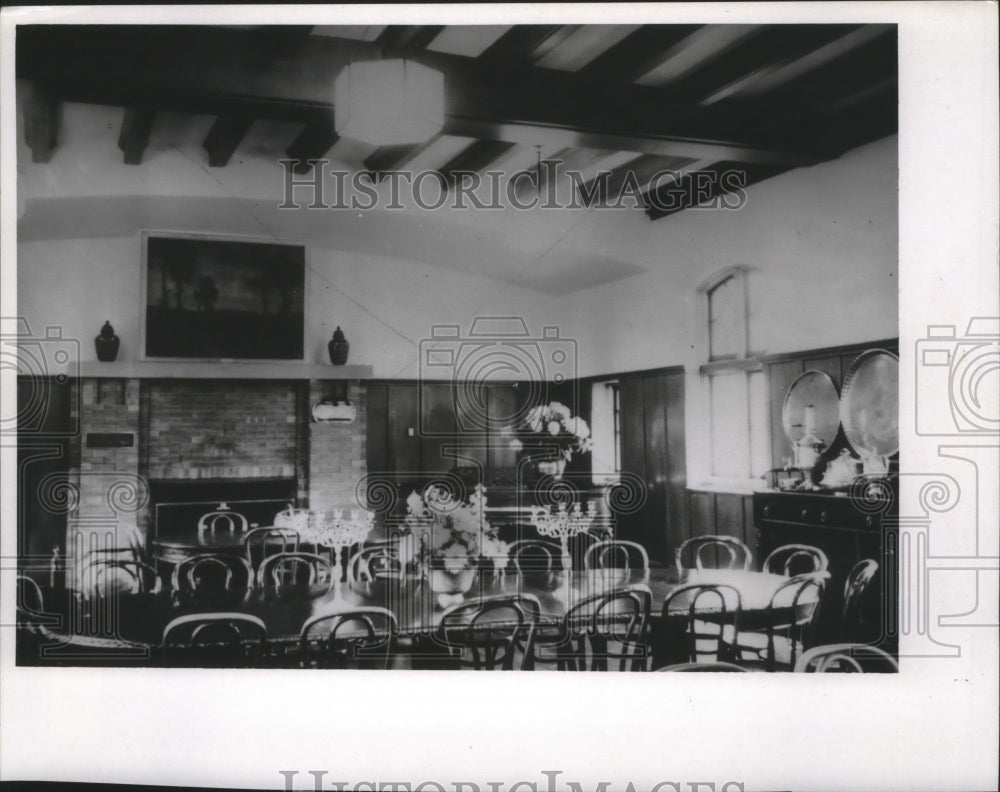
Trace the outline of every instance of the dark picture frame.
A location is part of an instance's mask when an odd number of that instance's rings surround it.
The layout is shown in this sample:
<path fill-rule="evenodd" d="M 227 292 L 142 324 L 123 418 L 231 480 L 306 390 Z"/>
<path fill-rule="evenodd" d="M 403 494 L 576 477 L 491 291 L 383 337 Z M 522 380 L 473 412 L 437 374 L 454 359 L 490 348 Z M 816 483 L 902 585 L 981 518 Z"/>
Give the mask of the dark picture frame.
<path fill-rule="evenodd" d="M 306 249 L 304 245 L 249 239 L 147 232 L 143 234 L 142 350 L 145 359 L 246 360 L 304 360 Z"/>

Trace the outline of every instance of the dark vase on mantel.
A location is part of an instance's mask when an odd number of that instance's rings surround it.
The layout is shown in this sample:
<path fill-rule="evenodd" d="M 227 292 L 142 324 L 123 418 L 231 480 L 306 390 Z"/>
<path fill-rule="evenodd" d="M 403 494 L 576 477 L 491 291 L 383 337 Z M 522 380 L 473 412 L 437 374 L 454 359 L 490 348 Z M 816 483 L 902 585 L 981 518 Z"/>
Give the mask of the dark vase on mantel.
<path fill-rule="evenodd" d="M 110 321 L 106 321 L 99 334 L 95 339 L 96 352 L 98 360 L 102 362 L 111 362 L 116 359 L 120 344 L 120 339 L 115 333 Z"/>
<path fill-rule="evenodd" d="M 349 349 L 349 343 L 339 325 L 333 334 L 332 340 L 328 344 L 328 349 L 331 363 L 335 365 L 344 365 L 347 361 Z"/>

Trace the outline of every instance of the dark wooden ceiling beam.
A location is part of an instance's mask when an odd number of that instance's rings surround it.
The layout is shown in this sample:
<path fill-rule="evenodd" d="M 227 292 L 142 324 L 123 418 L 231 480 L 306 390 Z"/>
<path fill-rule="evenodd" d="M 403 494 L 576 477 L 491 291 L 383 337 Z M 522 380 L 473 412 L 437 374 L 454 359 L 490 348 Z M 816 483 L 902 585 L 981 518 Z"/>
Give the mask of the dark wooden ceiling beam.
<path fill-rule="evenodd" d="M 194 39 L 184 38 L 188 31 L 102 28 L 85 36 L 63 29 L 35 31 L 30 27 L 18 30 L 18 76 L 51 81 L 60 99 L 126 106 L 146 102 L 158 109 L 217 114 L 248 113 L 257 117 L 316 123 L 332 114 L 332 82 L 347 61 L 377 56 L 378 48 L 364 42 L 311 36 L 293 59 L 276 64 L 266 59 L 255 60 L 239 30 L 213 31 L 195 30 Z M 415 58 L 445 73 L 447 125 L 444 133 L 521 143 L 617 150 L 660 155 L 800 164 L 814 159 L 808 150 L 775 150 L 756 141 L 748 145 L 741 132 L 756 116 L 754 107 L 740 108 L 730 124 L 732 134 L 718 137 L 708 118 L 691 117 L 690 104 L 665 98 L 661 89 L 638 85 L 598 85 L 577 75 L 533 67 L 501 66 L 480 60 L 423 50 Z M 159 52 L 161 57 L 150 59 L 147 52 Z M 178 63 L 176 53 L 185 53 Z"/>
<path fill-rule="evenodd" d="M 577 30 L 580 25 L 518 25 L 505 32 L 479 56 L 480 61 L 506 64 L 523 64 L 537 61 Z"/>
<path fill-rule="evenodd" d="M 455 185 L 461 173 L 477 173 L 486 169 L 517 144 L 508 141 L 486 140 L 476 140 L 439 168 L 443 180 L 449 188 Z"/>
<path fill-rule="evenodd" d="M 701 26 L 697 25 L 643 25 L 590 62 L 578 72 L 578 77 L 604 82 L 630 83 L 653 68 L 651 64 L 657 56 L 675 46 Z"/>
<path fill-rule="evenodd" d="M 255 31 L 259 43 L 256 51 L 261 57 L 276 58 L 284 58 L 293 57 L 297 51 L 305 42 L 311 34 L 313 26 L 309 25 L 269 25 L 259 28 Z"/>
<path fill-rule="evenodd" d="M 895 34 L 891 31 L 850 53 L 845 53 L 837 59 L 768 94 L 742 100 L 736 115 L 742 115 L 754 108 L 758 114 L 755 122 L 743 123 L 743 134 L 751 141 L 775 141 L 779 146 L 792 140 L 810 140 L 810 147 L 823 157 L 827 153 L 814 142 L 811 128 L 815 119 L 822 119 L 827 107 L 835 106 L 867 91 L 875 84 L 893 86 L 898 78 L 898 59 Z M 718 123 L 721 128 L 728 123 L 732 132 L 731 120 L 727 122 L 727 113 L 719 111 Z M 885 96 L 884 100 L 895 115 L 898 105 L 892 96 Z"/>
<path fill-rule="evenodd" d="M 849 33 L 860 26 L 852 25 L 829 24 L 825 25 L 791 25 L 763 26 L 754 31 L 750 36 L 740 39 L 701 67 L 686 74 L 670 92 L 677 96 L 689 97 L 693 102 L 702 101 L 749 74 L 790 62 Z"/>
<path fill-rule="evenodd" d="M 60 103 L 43 90 L 35 90 L 30 93 L 26 100 L 24 116 L 25 124 L 25 141 L 32 154 L 32 161 L 38 163 L 48 163 L 57 144 L 59 120 Z"/>
<path fill-rule="evenodd" d="M 615 197 L 625 188 L 626 182 L 631 182 L 630 190 L 637 186 L 640 193 L 645 193 L 649 182 L 656 174 L 672 170 L 678 170 L 696 160 L 688 158 L 678 158 L 649 155 L 643 155 L 608 172 L 606 176 L 601 174 L 580 188 L 580 194 L 589 198 L 588 205 L 598 204 Z"/>
<path fill-rule="evenodd" d="M 131 165 L 141 164 L 144 152 L 149 142 L 155 118 L 155 111 L 144 107 L 130 107 L 125 109 L 118 144 L 124 155 L 124 163 Z"/>
<path fill-rule="evenodd" d="M 440 33 L 444 29 L 444 25 L 432 25 L 412 26 L 390 25 L 385 28 L 376 39 L 376 43 L 385 55 L 400 54 L 409 54 L 425 49 Z"/>
<path fill-rule="evenodd" d="M 308 124 L 287 148 L 286 152 L 289 158 L 296 160 L 293 170 L 297 173 L 306 173 L 312 166 L 309 160 L 321 160 L 340 138 L 334 127 L 334 121 L 332 114 L 327 118 Z"/>
<path fill-rule="evenodd" d="M 423 143 L 385 146 L 381 146 L 365 159 L 363 163 L 365 168 L 369 173 L 373 181 L 380 182 L 387 178 L 390 173 L 399 171 L 433 144 L 440 137 L 436 135 Z"/>
<path fill-rule="evenodd" d="M 223 167 L 227 165 L 234 152 L 247 133 L 253 121 L 252 117 L 240 115 L 223 115 L 216 119 L 203 142 L 203 147 L 209 155 L 209 166 L 214 167 Z"/>
<path fill-rule="evenodd" d="M 789 170 L 785 167 L 770 165 L 750 165 L 734 162 L 720 162 L 684 175 L 673 183 L 665 184 L 653 193 L 645 196 L 647 216 L 654 220 L 697 206 L 707 209 L 711 207 L 723 212 L 723 205 L 731 210 L 736 209 L 746 197 L 740 193 L 747 187 Z"/>

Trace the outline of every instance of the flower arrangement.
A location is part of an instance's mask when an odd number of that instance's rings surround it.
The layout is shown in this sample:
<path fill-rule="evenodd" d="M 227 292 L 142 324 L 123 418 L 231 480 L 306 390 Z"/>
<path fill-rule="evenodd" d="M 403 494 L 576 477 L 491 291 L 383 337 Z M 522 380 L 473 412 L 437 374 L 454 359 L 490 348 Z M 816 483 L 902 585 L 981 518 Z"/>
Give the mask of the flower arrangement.
<path fill-rule="evenodd" d="M 515 435 L 509 446 L 517 452 L 526 449 L 535 451 L 535 455 L 542 457 L 549 456 L 556 456 L 556 462 L 561 462 L 563 466 L 572 459 L 573 453 L 588 453 L 593 445 L 589 426 L 584 419 L 572 416 L 570 409 L 560 402 L 552 402 L 531 409 L 513 431 Z"/>
<path fill-rule="evenodd" d="M 415 491 L 407 498 L 407 512 L 405 524 L 409 534 L 400 544 L 400 560 L 405 564 L 414 561 L 424 561 L 432 568 L 441 568 L 453 574 L 477 567 L 481 559 L 490 558 L 498 569 L 505 568 L 509 545 L 500 539 L 496 530 L 485 518 L 484 511 L 486 500 L 483 485 L 477 485 L 467 504 L 457 501 L 442 487 L 431 486 L 426 489 L 423 497 Z"/>

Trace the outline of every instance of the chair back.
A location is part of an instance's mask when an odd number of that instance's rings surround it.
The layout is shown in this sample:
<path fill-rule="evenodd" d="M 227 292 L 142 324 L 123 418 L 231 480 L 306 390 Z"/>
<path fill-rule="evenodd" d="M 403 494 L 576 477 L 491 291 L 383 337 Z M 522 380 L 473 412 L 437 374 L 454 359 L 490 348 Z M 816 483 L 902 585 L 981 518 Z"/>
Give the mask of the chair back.
<path fill-rule="evenodd" d="M 142 561 L 108 558 L 97 558 L 86 563 L 82 570 L 78 588 L 85 598 L 96 597 L 105 597 L 115 592 L 138 593 L 159 593 L 162 587 L 162 581 L 156 569 Z"/>
<path fill-rule="evenodd" d="M 619 540 L 603 540 L 592 545 L 587 549 L 584 559 L 584 571 L 601 570 L 610 573 L 615 573 L 620 576 L 617 584 L 623 584 L 627 583 L 632 569 L 638 569 L 642 571 L 644 583 L 648 581 L 650 572 L 648 553 L 642 545 L 633 541 Z"/>
<path fill-rule="evenodd" d="M 19 573 L 16 579 L 15 650 L 16 663 L 23 665 L 38 663 L 42 656 L 41 648 L 44 642 L 45 630 L 42 625 L 45 619 L 43 595 L 41 589 L 33 579 Z"/>
<path fill-rule="evenodd" d="M 788 669 L 794 667 L 799 649 L 807 644 L 806 631 L 811 624 L 820 605 L 825 587 L 825 572 L 793 576 L 775 590 L 769 602 L 765 615 L 765 629 L 767 637 L 766 658 L 766 670 L 775 670 L 776 660 L 775 638 L 778 632 L 787 633 L 790 640 L 790 654 Z"/>
<path fill-rule="evenodd" d="M 246 533 L 249 526 L 247 518 L 243 515 L 232 510 L 227 503 L 223 502 L 216 509 L 201 516 L 197 526 L 199 538 L 225 532 L 234 535 L 240 533 Z"/>
<path fill-rule="evenodd" d="M 552 541 L 532 539 L 524 539 L 511 542 L 508 552 L 511 564 L 516 574 L 522 577 L 549 579 L 555 573 L 561 569 L 561 549 L 559 545 Z"/>
<path fill-rule="evenodd" d="M 864 613 L 863 605 L 865 593 L 878 571 L 879 567 L 878 563 L 870 558 L 857 562 L 850 572 L 845 582 L 843 615 L 842 620 L 842 639 L 847 642 L 853 642 L 862 636 Z"/>
<path fill-rule="evenodd" d="M 610 590 L 585 597 L 568 610 L 562 622 L 563 645 L 559 649 L 560 665 L 568 670 L 619 671 L 645 671 L 649 649 L 647 635 L 652 598 L 651 591 L 647 586 L 640 584 Z"/>
<path fill-rule="evenodd" d="M 245 557 L 252 570 L 258 570 L 262 562 L 267 558 L 278 553 L 295 552 L 299 551 L 300 535 L 294 528 L 271 526 L 252 528 L 244 537 Z"/>
<path fill-rule="evenodd" d="M 267 557 L 258 568 L 257 585 L 269 596 L 276 599 L 294 598 L 303 596 L 316 597 L 325 595 L 332 589 L 335 583 L 334 570 L 329 560 L 316 554 L 300 552 L 284 552 Z"/>
<path fill-rule="evenodd" d="M 845 672 L 852 673 L 898 673 L 899 669 L 896 659 L 881 649 L 870 645 L 853 643 L 841 643 L 814 647 L 804 652 L 795 665 L 794 672 L 815 673 Z"/>
<path fill-rule="evenodd" d="M 532 595 L 520 594 L 479 598 L 453 606 L 442 615 L 434 641 L 449 651 L 450 656 L 456 659 L 459 666 L 481 670 L 531 670 L 535 635 L 541 611 L 540 601 Z"/>
<path fill-rule="evenodd" d="M 219 603 L 243 601 L 250 595 L 254 584 L 254 574 L 249 562 L 242 557 L 230 554 L 205 553 L 184 560 L 175 566 L 172 576 L 172 591 L 176 601 L 190 601 Z"/>
<path fill-rule="evenodd" d="M 748 669 L 733 663 L 723 662 L 692 662 L 690 663 L 681 663 L 667 666 L 657 669 L 661 672 L 748 672 Z"/>
<path fill-rule="evenodd" d="M 381 578 L 401 579 L 404 575 L 404 565 L 400 557 L 398 543 L 393 541 L 386 541 L 366 545 L 353 554 L 347 562 L 347 580 L 352 583 L 369 583 Z"/>
<path fill-rule="evenodd" d="M 266 626 L 259 618 L 245 613 L 221 612 L 217 613 L 185 615 L 174 619 L 164 627 L 161 645 L 165 664 L 199 667 L 250 667 L 259 664 L 263 656 L 267 635 Z"/>
<path fill-rule="evenodd" d="M 740 540 L 735 537 L 706 535 L 691 538 L 683 542 L 675 551 L 675 561 L 677 569 L 692 568 L 700 569 L 709 568 L 723 568 L 751 570 L 753 561 L 753 555 L 750 549 Z"/>
<path fill-rule="evenodd" d="M 812 546 L 799 544 L 789 544 L 777 548 L 768 555 L 763 564 L 763 571 L 774 574 L 778 574 L 790 577 L 797 575 L 827 571 L 829 566 L 826 554 L 818 548 Z"/>
<path fill-rule="evenodd" d="M 662 605 L 660 622 L 662 649 L 658 654 L 677 662 L 728 662 L 729 658 L 735 657 L 742 613 L 742 600 L 739 590 L 730 585 L 705 583 L 682 585 L 671 590 Z"/>
<path fill-rule="evenodd" d="M 342 612 L 320 615 L 305 621 L 300 634 L 300 652 L 301 664 L 306 667 L 328 668 L 385 669 L 389 664 L 393 636 L 398 633 L 397 619 L 391 611 L 378 607 L 364 607 Z"/>

